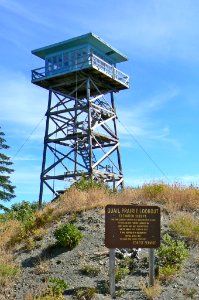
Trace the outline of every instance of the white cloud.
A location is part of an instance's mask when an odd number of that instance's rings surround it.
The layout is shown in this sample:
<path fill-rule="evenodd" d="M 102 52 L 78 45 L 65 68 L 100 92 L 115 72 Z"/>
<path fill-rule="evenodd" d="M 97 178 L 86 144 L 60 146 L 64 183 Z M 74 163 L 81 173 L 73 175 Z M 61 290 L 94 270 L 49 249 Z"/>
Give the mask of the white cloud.
<path fill-rule="evenodd" d="M 141 186 L 145 184 L 151 184 L 159 182 L 163 182 L 167 184 L 174 184 L 174 183 L 186 186 L 194 185 L 195 186 L 199 186 L 199 174 L 194 174 L 196 175 L 192 175 L 172 176 L 168 176 L 169 182 L 166 178 L 154 176 L 155 177 L 143 176 L 128 176 L 128 174 L 125 178 L 125 185 L 134 187 Z"/>
<path fill-rule="evenodd" d="M 169 125 L 161 124 L 159 120 L 155 120 L 153 114 L 158 112 L 162 110 L 166 104 L 175 98 L 178 94 L 178 89 L 171 89 L 170 91 L 162 92 L 154 96 L 142 101 L 137 102 L 136 105 L 129 107 L 126 109 L 119 107 L 118 110 L 119 119 L 118 126 L 118 130 L 121 140 L 126 140 L 122 143 L 127 146 L 131 145 L 128 141 L 131 139 L 137 140 L 135 139 L 143 138 L 147 140 L 159 141 L 171 144 L 177 148 L 180 148 L 180 143 L 176 139 L 171 137 Z"/>
<path fill-rule="evenodd" d="M 1 88 L 1 106 L 0 117 L 2 121 L 6 121 L 11 122 L 14 124 L 28 126 L 32 129 L 39 122 L 44 115 L 46 110 L 47 104 L 47 92 L 32 85 L 22 73 L 18 72 L 15 73 L 2 70 L 0 74 Z"/>
<path fill-rule="evenodd" d="M 22 156 L 18 156 L 15 158 L 13 158 L 13 161 L 25 161 L 23 162 L 28 161 L 39 161 L 40 163 L 40 158 L 38 156 L 30 155 L 24 155 Z"/>
<path fill-rule="evenodd" d="M 1 0 L 0 2 L 0 6 L 5 9 L 12 13 L 30 21 L 38 24 L 41 25 L 45 26 L 49 28 L 52 28 L 53 26 L 51 22 L 45 21 L 45 19 L 42 15 L 41 18 L 38 13 L 34 12 L 31 11 L 31 8 L 28 9 L 27 7 L 27 3 L 24 5 L 16 1 L 10 0 Z"/>
<path fill-rule="evenodd" d="M 139 187 L 145 184 L 147 184 L 161 182 L 167 183 L 165 178 L 158 177 L 154 177 L 154 178 L 146 176 L 142 176 L 138 177 L 139 176 L 134 177 L 126 176 L 124 182 L 125 180 L 125 185 L 131 187 L 136 187 L 140 186 Z"/>
<path fill-rule="evenodd" d="M 106 33 L 104 37 L 116 46 L 119 50 L 123 51 L 132 58 L 140 57 L 148 61 L 152 59 L 158 61 L 162 60 L 163 64 L 168 59 L 182 60 L 187 62 L 194 61 L 199 62 L 198 49 L 199 33 L 198 29 L 199 25 L 198 13 L 199 9 L 199 5 L 198 1 L 177 0 L 173 1 L 171 0 L 161 1 L 157 0 L 145 1 L 129 0 L 123 1 L 123 5 L 112 0 L 106 3 L 106 11 L 108 11 L 109 7 L 114 6 L 114 12 L 113 17 L 106 18 L 106 22 L 100 22 L 97 27 L 98 31 Z M 95 4 L 95 14 L 90 14 L 88 27 L 95 28 L 96 18 L 104 18 L 105 12 L 100 8 L 101 2 L 97 1 L 93 2 L 87 1 L 91 8 Z M 85 28 L 85 16 L 78 15 L 78 20 Z"/>

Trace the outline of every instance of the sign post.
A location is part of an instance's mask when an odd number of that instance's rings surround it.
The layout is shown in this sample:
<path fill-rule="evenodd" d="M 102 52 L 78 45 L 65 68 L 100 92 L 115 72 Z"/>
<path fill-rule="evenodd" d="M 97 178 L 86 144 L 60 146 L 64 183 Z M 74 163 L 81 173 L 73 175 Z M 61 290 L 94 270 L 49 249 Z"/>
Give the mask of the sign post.
<path fill-rule="evenodd" d="M 149 286 L 154 286 L 155 270 L 155 256 L 154 249 L 149 249 Z"/>
<path fill-rule="evenodd" d="M 109 272 L 110 288 L 110 293 L 112 298 L 115 298 L 115 249 L 109 249 Z"/>
<path fill-rule="evenodd" d="M 122 205 L 107 205 L 105 209 L 105 246 L 110 249 L 110 288 L 111 296 L 115 294 L 115 277 L 114 273 L 115 263 L 115 248 L 149 248 L 149 285 L 154 285 L 154 248 L 158 248 L 160 245 L 160 208 L 157 206 L 144 206 Z"/>

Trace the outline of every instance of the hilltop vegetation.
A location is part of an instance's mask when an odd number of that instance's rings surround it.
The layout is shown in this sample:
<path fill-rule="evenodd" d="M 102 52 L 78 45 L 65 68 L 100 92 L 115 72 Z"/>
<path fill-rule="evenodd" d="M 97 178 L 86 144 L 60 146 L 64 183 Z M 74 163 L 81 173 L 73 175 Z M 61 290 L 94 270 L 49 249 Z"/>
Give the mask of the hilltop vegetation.
<path fill-rule="evenodd" d="M 199 245 L 199 190 L 195 187 L 185 187 L 178 184 L 172 185 L 161 183 L 147 184 L 140 188 L 127 188 L 118 192 L 112 192 L 108 187 L 83 180 L 66 191 L 57 201 L 44 205 L 42 210 L 38 211 L 35 203 L 24 202 L 12 206 L 10 211 L 0 215 L 0 287 L 2 291 L 2 299 L 8 299 L 6 295 L 10 294 L 9 299 L 18 299 L 14 286 L 15 281 L 19 283 L 25 272 L 27 278 L 27 267 L 24 261 L 35 254 L 37 262 L 32 267 L 36 275 L 41 280 L 41 274 L 45 274 L 45 288 L 37 294 L 38 286 L 29 295 L 24 289 L 23 299 L 29 300 L 34 299 L 71 299 L 63 292 L 68 290 L 70 286 L 63 278 L 63 273 L 59 277 L 59 262 L 56 266 L 58 275 L 52 278 L 48 262 L 54 263 L 53 259 L 67 251 L 76 253 L 79 243 L 85 250 L 86 234 L 95 229 L 93 239 L 97 240 L 101 233 L 102 241 L 93 252 L 98 251 L 101 246 L 107 255 L 107 250 L 101 245 L 103 242 L 104 212 L 103 208 L 108 204 L 125 204 L 160 205 L 162 215 L 162 246 L 157 252 L 158 262 L 157 283 L 156 288 L 149 288 L 145 281 L 147 273 L 143 276 L 143 281 L 140 285 L 140 299 L 162 299 L 158 296 L 172 278 L 176 278 L 183 268 L 184 263 L 188 260 L 193 249 Z M 118 262 L 117 273 L 118 282 L 131 275 L 136 267 L 135 261 L 128 260 Z M 103 276 L 107 279 L 108 274 L 106 268 L 102 270 L 101 266 L 95 263 L 83 263 L 82 273 L 86 276 Z M 101 290 L 91 286 L 91 290 L 74 290 L 73 296 L 77 299 L 92 299 L 93 295 L 97 293 L 107 294 L 107 289 Z M 146 253 L 139 263 L 141 268 L 147 268 L 146 261 Z M 199 266 L 199 254 L 192 263 L 194 267 Z M 192 294 L 199 293 L 198 289 L 193 287 Z M 86 222 L 81 222 L 86 212 Z M 121 295 L 117 298 L 128 299 Z M 93 220 L 95 214 L 97 222 Z M 84 296 L 85 292 L 91 296 Z M 184 294 L 190 294 L 187 290 Z M 94 247 L 94 243 L 89 247 Z"/>

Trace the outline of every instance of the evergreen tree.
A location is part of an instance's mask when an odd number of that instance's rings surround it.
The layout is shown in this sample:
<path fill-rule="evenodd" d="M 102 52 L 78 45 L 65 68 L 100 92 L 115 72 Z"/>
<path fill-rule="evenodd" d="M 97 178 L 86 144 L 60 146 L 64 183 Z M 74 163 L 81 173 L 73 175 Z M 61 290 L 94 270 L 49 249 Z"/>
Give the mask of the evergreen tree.
<path fill-rule="evenodd" d="M 6 156 L 2 151 L 3 149 L 3 151 L 9 148 L 10 147 L 6 144 L 6 140 L 4 138 L 5 134 L 4 133 L 0 131 L 0 201 L 9 201 L 16 196 L 14 192 L 15 186 L 12 185 L 9 174 L 11 174 L 14 170 L 11 168 L 9 167 L 13 164 L 10 160 L 10 157 Z M 7 210 L 5 206 L 4 205 L 0 203 L 0 209 L 2 209 Z M 1 126 L 0 128 L 1 130 Z"/>

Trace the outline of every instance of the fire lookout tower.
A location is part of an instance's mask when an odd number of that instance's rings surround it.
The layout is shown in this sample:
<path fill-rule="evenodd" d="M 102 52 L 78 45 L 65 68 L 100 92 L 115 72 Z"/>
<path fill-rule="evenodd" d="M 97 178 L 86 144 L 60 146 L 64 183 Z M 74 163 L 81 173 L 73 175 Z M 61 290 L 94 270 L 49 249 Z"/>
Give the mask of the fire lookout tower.
<path fill-rule="evenodd" d="M 123 177 L 119 143 L 116 124 L 116 120 L 117 116 L 114 101 L 114 93 L 129 88 L 129 77 L 125 74 L 116 68 L 116 64 L 122 62 L 127 61 L 127 57 L 106 43 L 92 32 L 84 35 L 38 49 L 32 51 L 32 53 L 45 61 L 45 66 L 32 71 L 32 83 L 44 88 L 49 91 L 47 110 L 46 115 L 46 126 L 44 139 L 43 160 L 42 164 L 40 188 L 39 203 L 42 203 L 43 190 L 44 184 L 52 191 L 55 197 L 60 193 L 55 189 L 62 184 L 62 190 L 64 189 L 63 182 L 67 180 L 71 181 L 75 181 L 83 175 L 98 180 L 102 180 L 105 182 L 112 182 L 114 188 L 123 187 Z"/>

